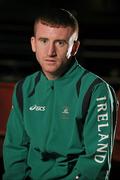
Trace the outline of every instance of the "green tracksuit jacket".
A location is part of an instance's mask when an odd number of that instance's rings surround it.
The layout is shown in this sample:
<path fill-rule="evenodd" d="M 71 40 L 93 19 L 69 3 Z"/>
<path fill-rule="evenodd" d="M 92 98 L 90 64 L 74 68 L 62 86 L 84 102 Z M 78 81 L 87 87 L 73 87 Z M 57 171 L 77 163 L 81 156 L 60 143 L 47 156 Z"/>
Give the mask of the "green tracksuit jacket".
<path fill-rule="evenodd" d="M 113 99 L 109 85 L 93 73 L 87 71 L 76 62 L 78 61 L 74 61 L 68 71 L 60 78 L 56 80 L 48 80 L 42 72 L 37 72 L 25 78 L 24 81 L 18 82 L 15 87 L 13 95 L 13 106 L 8 120 L 3 152 L 5 171 L 3 178 L 5 180 L 22 180 L 28 178 L 35 180 L 53 180 L 57 179 L 68 180 L 73 180 L 79 178 L 81 180 L 106 180 L 109 173 L 112 149 L 113 135 L 113 112 L 114 110 Z M 86 98 L 89 91 L 90 87 L 92 87 L 90 98 Z M 89 106 L 85 109 L 84 107 L 89 102 Z M 22 83 L 22 91 L 19 90 Z M 19 99 L 18 96 L 22 96 Z"/>

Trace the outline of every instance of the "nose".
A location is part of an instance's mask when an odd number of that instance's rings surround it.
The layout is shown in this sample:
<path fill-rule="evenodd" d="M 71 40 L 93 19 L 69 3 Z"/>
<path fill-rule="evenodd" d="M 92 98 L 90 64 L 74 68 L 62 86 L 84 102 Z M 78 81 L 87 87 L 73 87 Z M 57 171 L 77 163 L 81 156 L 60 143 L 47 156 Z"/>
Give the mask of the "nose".
<path fill-rule="evenodd" d="M 50 43 L 52 44 L 49 44 L 48 51 L 48 56 L 50 56 L 51 57 L 56 56 L 56 48 L 54 43 Z"/>

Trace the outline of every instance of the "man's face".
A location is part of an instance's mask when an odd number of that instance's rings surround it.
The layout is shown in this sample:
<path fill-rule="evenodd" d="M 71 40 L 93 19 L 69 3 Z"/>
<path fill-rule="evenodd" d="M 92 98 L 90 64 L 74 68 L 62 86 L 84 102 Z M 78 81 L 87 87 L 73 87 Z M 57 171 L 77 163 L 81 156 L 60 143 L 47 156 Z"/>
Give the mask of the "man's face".
<path fill-rule="evenodd" d="M 40 23 L 36 24 L 36 29 L 35 36 L 31 38 L 32 51 L 36 53 L 36 57 L 38 61 L 41 66 L 43 71 L 48 78 L 49 80 L 50 78 L 50 76 L 59 76 L 63 70 L 69 62 L 70 57 L 75 54 L 77 49 L 78 49 L 79 44 L 75 45 L 74 41 L 76 36 L 76 33 L 73 33 L 73 29 L 70 27 L 65 27 L 59 26 L 61 27 L 55 27 L 46 25 L 39 22 Z"/>

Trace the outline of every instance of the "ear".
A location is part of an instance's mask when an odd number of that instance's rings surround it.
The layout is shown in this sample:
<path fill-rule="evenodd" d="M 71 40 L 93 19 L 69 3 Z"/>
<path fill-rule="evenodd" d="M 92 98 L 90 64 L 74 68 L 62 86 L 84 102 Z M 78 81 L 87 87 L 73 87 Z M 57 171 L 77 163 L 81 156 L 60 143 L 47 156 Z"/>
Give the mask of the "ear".
<path fill-rule="evenodd" d="M 72 56 L 75 56 L 77 52 L 80 45 L 80 40 L 79 42 L 78 40 L 74 42 L 72 50 Z"/>
<path fill-rule="evenodd" d="M 32 36 L 31 39 L 31 43 L 32 51 L 35 52 L 36 52 L 36 44 L 35 46 L 36 42 L 34 41 L 36 41 L 34 36 Z"/>

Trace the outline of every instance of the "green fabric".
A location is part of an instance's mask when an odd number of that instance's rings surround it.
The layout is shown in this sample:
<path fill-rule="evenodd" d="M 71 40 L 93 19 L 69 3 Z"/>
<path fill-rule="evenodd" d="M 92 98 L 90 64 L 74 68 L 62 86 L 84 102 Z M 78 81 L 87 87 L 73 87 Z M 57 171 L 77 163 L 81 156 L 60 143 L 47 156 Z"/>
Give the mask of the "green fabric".
<path fill-rule="evenodd" d="M 34 73 L 26 78 L 23 85 L 23 117 L 20 111 L 16 96 L 16 91 L 17 83 L 14 90 L 13 99 L 13 107 L 9 117 L 3 151 L 5 168 L 5 173 L 3 177 L 4 180 L 20 180 L 25 179 L 28 175 L 31 179 L 38 180 L 53 180 L 55 179 L 72 180 L 78 175 L 80 175 L 80 180 L 99 180 L 107 179 L 107 174 L 109 170 L 112 150 L 112 144 L 113 136 L 112 131 L 113 101 L 108 84 L 102 80 L 101 83 L 97 84 L 93 89 L 88 112 L 85 119 L 82 118 L 82 105 L 83 99 L 91 83 L 98 77 L 94 74 L 90 72 L 82 78 L 79 97 L 78 98 L 76 87 L 78 81 L 84 72 L 86 70 L 82 67 L 76 61 L 67 72 L 60 78 L 56 80 L 47 80 L 43 73 L 41 71 L 40 79 L 36 86 L 34 81 L 36 76 L 39 72 Z M 34 88 L 35 88 L 34 94 L 30 95 Z"/>

